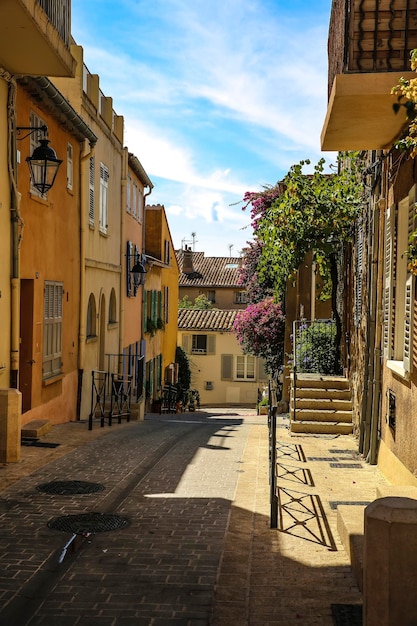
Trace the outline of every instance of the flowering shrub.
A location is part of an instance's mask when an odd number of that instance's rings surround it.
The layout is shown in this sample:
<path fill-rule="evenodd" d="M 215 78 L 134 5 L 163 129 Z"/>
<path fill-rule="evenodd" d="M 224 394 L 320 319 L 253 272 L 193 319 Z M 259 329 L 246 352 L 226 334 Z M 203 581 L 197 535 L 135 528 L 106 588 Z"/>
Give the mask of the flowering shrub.
<path fill-rule="evenodd" d="M 265 370 L 273 377 L 283 365 L 284 345 L 285 317 L 283 316 L 281 305 L 274 303 L 272 298 L 258 303 L 251 304 L 244 310 L 238 312 L 235 319 L 233 330 L 244 353 L 253 355 L 265 359 Z"/>
<path fill-rule="evenodd" d="M 394 111 L 398 112 L 402 106 L 406 109 L 406 116 L 409 123 L 405 135 L 394 145 L 399 149 L 410 150 L 410 155 L 413 159 L 417 154 L 417 77 L 406 81 L 402 76 L 397 85 L 392 88 L 391 93 L 398 96 L 398 102 L 393 105 Z M 411 69 L 417 72 L 417 49 L 411 50 Z"/>

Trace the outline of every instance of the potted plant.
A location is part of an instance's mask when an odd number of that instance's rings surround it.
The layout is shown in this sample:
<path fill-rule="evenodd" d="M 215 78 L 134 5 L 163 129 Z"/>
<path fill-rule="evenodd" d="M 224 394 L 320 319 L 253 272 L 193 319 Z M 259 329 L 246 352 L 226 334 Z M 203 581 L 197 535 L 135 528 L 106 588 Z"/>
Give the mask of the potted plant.
<path fill-rule="evenodd" d="M 264 396 L 258 403 L 258 415 L 264 415 L 268 414 L 269 399 L 268 396 Z"/>

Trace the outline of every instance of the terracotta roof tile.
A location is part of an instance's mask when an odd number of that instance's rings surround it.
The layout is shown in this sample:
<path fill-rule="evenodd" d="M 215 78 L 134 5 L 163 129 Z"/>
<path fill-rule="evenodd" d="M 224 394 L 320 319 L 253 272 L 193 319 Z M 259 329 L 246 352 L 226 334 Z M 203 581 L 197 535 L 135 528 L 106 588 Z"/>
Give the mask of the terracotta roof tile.
<path fill-rule="evenodd" d="M 237 257 L 205 257 L 204 252 L 192 252 L 192 260 L 193 272 L 188 274 L 183 271 L 184 250 L 177 250 L 176 255 L 178 262 L 180 272 L 179 279 L 179 287 L 209 287 L 213 288 L 218 287 L 242 287 L 239 283 L 239 267 L 241 263 L 241 258 Z"/>
<path fill-rule="evenodd" d="M 205 310 L 184 309 L 179 309 L 178 316 L 178 330 L 200 330 L 223 331 L 231 331 L 236 315 L 239 311 L 235 310 L 205 309 Z"/>

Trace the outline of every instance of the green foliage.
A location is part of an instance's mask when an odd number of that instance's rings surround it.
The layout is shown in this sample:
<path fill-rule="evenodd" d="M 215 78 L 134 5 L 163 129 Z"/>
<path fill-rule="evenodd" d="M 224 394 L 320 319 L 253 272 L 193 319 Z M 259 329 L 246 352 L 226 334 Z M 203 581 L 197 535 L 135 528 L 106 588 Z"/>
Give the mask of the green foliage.
<path fill-rule="evenodd" d="M 292 166 L 283 180 L 277 186 L 280 192 L 269 207 L 258 217 L 256 236 L 262 243 L 262 253 L 259 261 L 258 272 L 261 280 L 273 282 L 277 298 L 281 300 L 285 292 L 287 279 L 294 275 L 308 252 L 313 252 L 318 271 L 322 279 L 324 296 L 329 298 L 331 281 L 330 274 L 330 257 L 346 242 L 352 239 L 354 222 L 360 210 L 362 202 L 362 187 L 359 175 L 359 159 L 353 153 L 339 156 L 339 173 L 324 173 L 325 160 L 321 159 L 311 175 L 303 173 L 303 167 L 311 163 L 307 160 Z"/>
<path fill-rule="evenodd" d="M 299 328 L 295 339 L 296 343 L 296 348 L 295 352 L 296 358 L 295 363 L 297 372 L 310 373 L 333 374 L 338 370 L 339 366 L 337 362 L 337 349 L 335 341 L 336 337 L 336 325 L 333 323 L 314 322 L 309 325 L 305 324 L 301 324 Z"/>
<path fill-rule="evenodd" d="M 147 318 L 146 331 L 148 333 L 153 337 L 154 336 L 157 329 L 157 325 L 152 318 Z"/>
<path fill-rule="evenodd" d="M 211 309 L 212 307 L 211 302 L 207 298 L 205 294 L 201 294 L 195 298 L 194 303 L 190 299 L 186 294 L 180 302 L 179 300 L 178 306 L 180 310 L 184 308 L 188 309 L 201 310 Z"/>

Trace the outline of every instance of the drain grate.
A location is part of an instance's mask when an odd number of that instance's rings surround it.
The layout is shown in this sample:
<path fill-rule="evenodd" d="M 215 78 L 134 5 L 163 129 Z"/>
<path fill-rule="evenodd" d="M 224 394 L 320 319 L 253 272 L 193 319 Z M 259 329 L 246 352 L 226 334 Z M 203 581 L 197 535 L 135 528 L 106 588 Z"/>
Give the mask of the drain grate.
<path fill-rule="evenodd" d="M 332 604 L 331 608 L 334 626 L 362 626 L 362 605 L 355 604 L 351 605 L 347 604 Z"/>
<path fill-rule="evenodd" d="M 90 494 L 102 491 L 105 489 L 104 485 L 85 481 L 72 480 L 70 481 L 53 481 L 36 486 L 38 490 L 45 493 L 57 495 L 67 495 L 86 494 Z"/>
<path fill-rule="evenodd" d="M 128 526 L 129 522 L 126 518 L 112 514 L 90 513 L 81 514 L 57 517 L 48 522 L 48 527 L 57 530 L 73 534 L 86 535 L 122 529 Z"/>
<path fill-rule="evenodd" d="M 62 444 L 58 443 L 46 442 L 42 442 L 37 439 L 26 439 L 22 438 L 21 441 L 21 445 L 23 446 L 27 446 L 43 448 L 56 448 L 60 446 Z"/>

